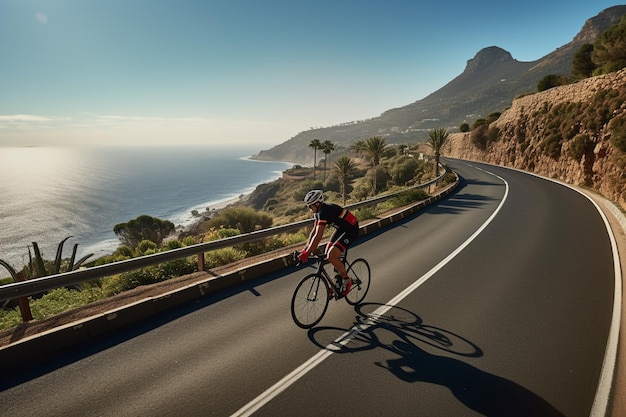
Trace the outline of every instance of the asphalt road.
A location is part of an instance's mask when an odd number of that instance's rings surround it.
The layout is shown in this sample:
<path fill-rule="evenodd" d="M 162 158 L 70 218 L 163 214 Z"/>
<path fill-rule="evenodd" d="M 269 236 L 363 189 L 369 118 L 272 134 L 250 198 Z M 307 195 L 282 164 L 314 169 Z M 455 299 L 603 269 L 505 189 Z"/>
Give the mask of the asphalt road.
<path fill-rule="evenodd" d="M 588 416 L 595 397 L 611 319 L 614 284 L 612 251 L 606 229 L 594 206 L 585 197 L 565 187 L 532 176 L 495 167 L 482 166 L 500 177 L 453 160 L 450 165 L 463 177 L 456 193 L 413 217 L 364 239 L 351 250 L 351 257 L 365 257 L 372 267 L 372 285 L 364 304 L 356 308 L 333 301 L 319 326 L 306 332 L 291 321 L 289 306 L 294 287 L 309 268 L 294 268 L 209 297 L 68 354 L 41 367 L 1 378 L 0 413 L 9 416 L 218 416 L 244 415 L 267 416 L 480 416 Z"/>

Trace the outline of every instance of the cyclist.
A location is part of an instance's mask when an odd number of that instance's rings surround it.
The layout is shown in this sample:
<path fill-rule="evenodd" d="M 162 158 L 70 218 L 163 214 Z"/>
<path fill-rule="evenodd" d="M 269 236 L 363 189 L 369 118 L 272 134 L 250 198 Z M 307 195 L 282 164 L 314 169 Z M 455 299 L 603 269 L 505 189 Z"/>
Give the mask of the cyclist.
<path fill-rule="evenodd" d="M 332 235 L 326 247 L 325 254 L 337 273 L 337 283 L 341 285 L 341 294 L 345 296 L 350 290 L 352 282 L 349 278 L 344 265 L 340 258 L 341 254 L 359 237 L 359 227 L 357 218 L 349 211 L 345 208 L 336 204 L 329 204 L 324 202 L 323 192 L 320 190 L 312 190 L 306 194 L 304 201 L 305 203 L 313 213 L 315 221 L 307 242 L 306 246 L 300 253 L 298 257 L 301 262 L 306 262 L 311 252 L 318 247 L 323 235 L 326 226 L 330 225 L 336 229 Z"/>

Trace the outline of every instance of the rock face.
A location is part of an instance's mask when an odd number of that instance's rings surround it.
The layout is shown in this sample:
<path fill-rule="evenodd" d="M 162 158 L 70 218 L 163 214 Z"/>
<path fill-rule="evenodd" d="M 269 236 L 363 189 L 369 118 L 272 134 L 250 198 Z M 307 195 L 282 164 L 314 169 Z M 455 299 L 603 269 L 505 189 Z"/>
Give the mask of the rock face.
<path fill-rule="evenodd" d="M 477 145 L 472 133 L 451 133 L 445 154 L 452 157 L 486 162 L 525 170 L 575 185 L 593 189 L 626 209 L 626 153 L 612 144 L 611 135 L 624 135 L 624 124 L 616 122 L 626 118 L 626 69 L 617 72 L 585 79 L 573 84 L 556 87 L 549 90 L 515 99 L 510 108 L 503 112 L 499 118 L 488 127 L 497 133 L 497 138 L 483 146 Z"/>

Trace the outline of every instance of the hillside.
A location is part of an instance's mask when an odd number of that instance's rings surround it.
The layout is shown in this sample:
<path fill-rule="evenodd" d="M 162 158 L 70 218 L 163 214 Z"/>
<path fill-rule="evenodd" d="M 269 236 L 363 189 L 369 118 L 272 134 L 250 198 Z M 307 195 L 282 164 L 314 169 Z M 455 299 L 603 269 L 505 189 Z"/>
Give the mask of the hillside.
<path fill-rule="evenodd" d="M 626 6 L 616 6 L 605 10 L 587 21 L 572 41 L 540 59 L 530 62 L 521 62 L 514 59 L 509 52 L 495 46 L 484 48 L 468 61 L 463 73 L 435 92 L 424 98 L 407 105 L 386 111 L 379 116 L 367 120 L 347 122 L 336 126 L 304 131 L 268 150 L 261 151 L 255 158 L 261 160 L 280 160 L 309 165 L 313 164 L 313 154 L 307 145 L 314 139 L 329 140 L 338 145 L 347 147 L 359 140 L 378 135 L 385 137 L 387 143 L 412 143 L 425 140 L 428 129 L 446 127 L 453 133 L 463 122 L 470 123 L 493 112 L 500 112 L 510 107 L 515 97 L 537 91 L 538 80 L 550 74 L 570 74 L 574 55 L 581 45 L 592 42 L 607 28 L 617 23 L 626 10 Z"/>
<path fill-rule="evenodd" d="M 495 139 L 485 142 L 477 141 L 473 133 L 453 133 L 443 155 L 458 158 L 482 161 L 516 168 L 532 172 L 568 183 L 593 189 L 626 209 L 626 69 L 617 72 L 585 79 L 573 84 L 556 87 L 542 92 L 515 99 L 510 107 L 490 127 Z"/>

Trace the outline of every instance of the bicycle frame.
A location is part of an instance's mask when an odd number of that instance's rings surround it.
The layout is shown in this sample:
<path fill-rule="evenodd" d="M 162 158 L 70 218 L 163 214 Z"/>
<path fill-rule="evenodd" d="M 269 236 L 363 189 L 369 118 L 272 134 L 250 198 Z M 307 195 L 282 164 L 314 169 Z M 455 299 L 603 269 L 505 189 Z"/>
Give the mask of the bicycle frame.
<path fill-rule="evenodd" d="M 332 265 L 325 255 L 312 254 L 311 258 L 316 260 L 315 272 L 308 274 L 301 279 L 295 288 L 291 303 L 291 313 L 295 323 L 302 328 L 310 328 L 316 325 L 323 317 L 331 299 L 337 300 L 344 298 L 349 305 L 357 305 L 363 300 L 369 288 L 370 280 L 370 269 L 366 260 L 361 257 L 348 263 L 347 250 L 339 256 L 345 266 L 352 283 L 350 291 L 345 294 L 341 293 L 341 282 L 336 283 L 326 266 Z M 294 251 L 294 260 L 299 255 Z"/>
<path fill-rule="evenodd" d="M 340 291 L 340 287 L 336 281 L 330 276 L 324 266 L 331 264 L 328 258 L 325 254 L 312 254 L 309 259 L 315 259 L 317 264 L 316 270 L 315 274 L 319 276 L 320 278 L 325 280 L 329 287 L 332 291 L 332 297 L 336 299 L 342 298 Z M 347 250 L 340 255 L 340 259 L 346 268 L 348 264 L 347 259 Z"/>

